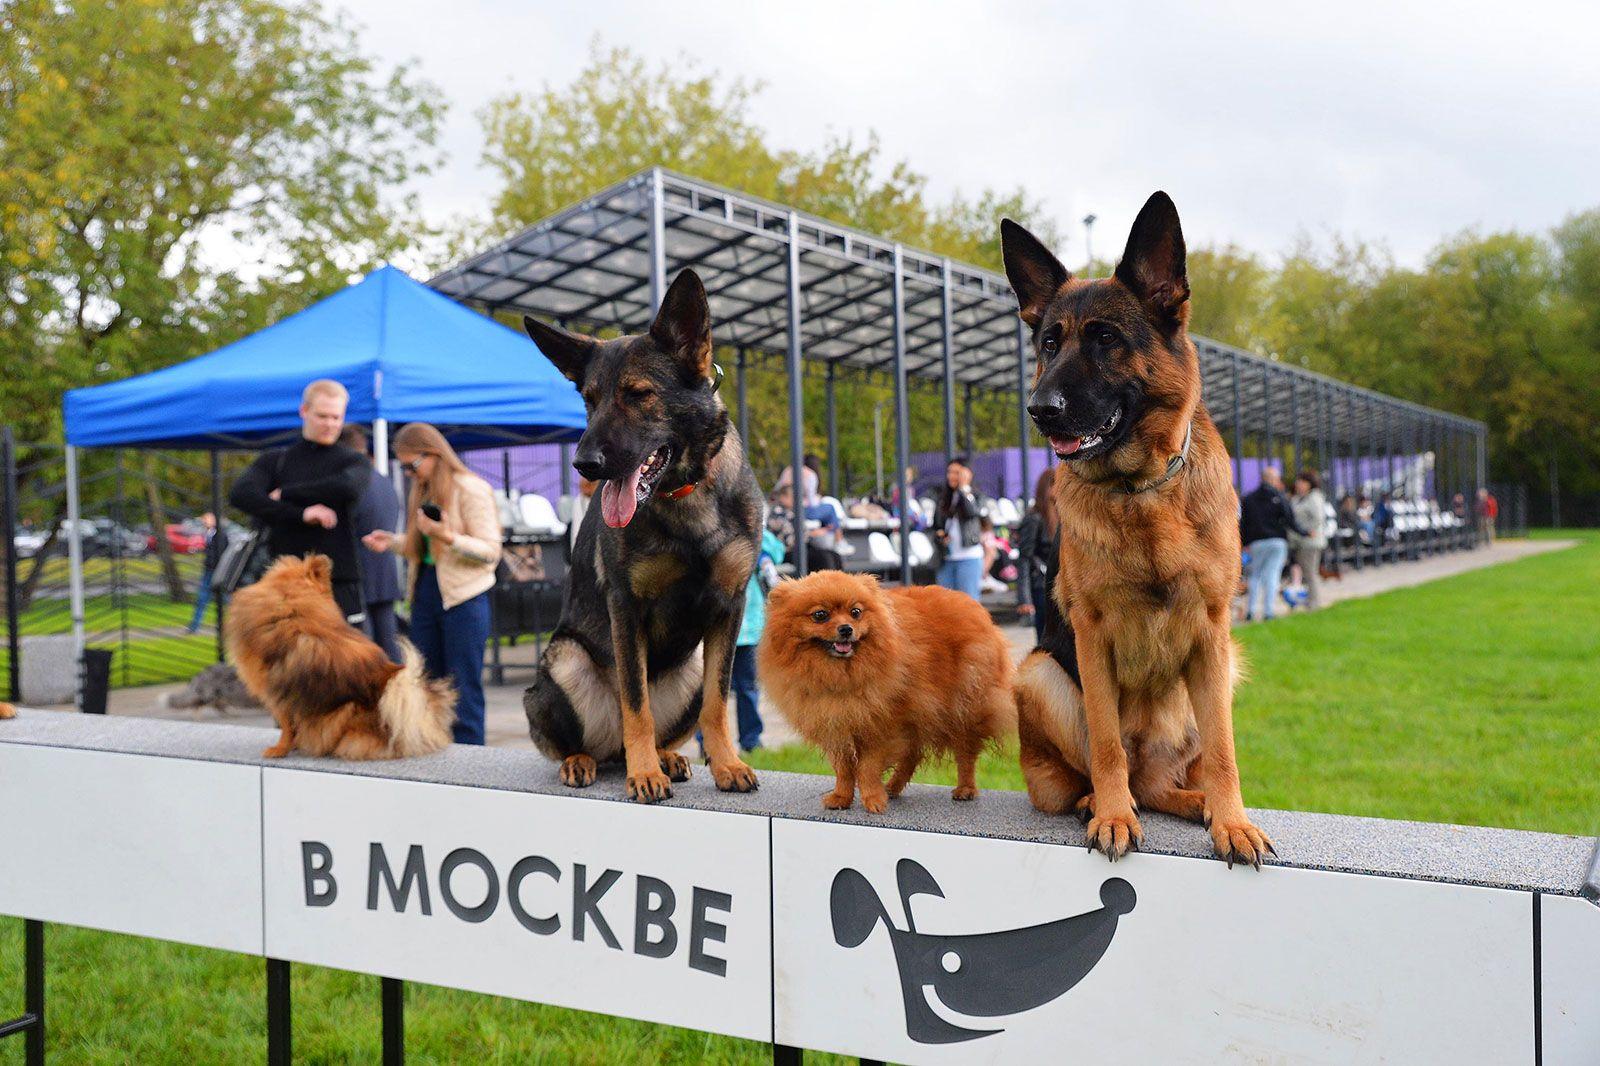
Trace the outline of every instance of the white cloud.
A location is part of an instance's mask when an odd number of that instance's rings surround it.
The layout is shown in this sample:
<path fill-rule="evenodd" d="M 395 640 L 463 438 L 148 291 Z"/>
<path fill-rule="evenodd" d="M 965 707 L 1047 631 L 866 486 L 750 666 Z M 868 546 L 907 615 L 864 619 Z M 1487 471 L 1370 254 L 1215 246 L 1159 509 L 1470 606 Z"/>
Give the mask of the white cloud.
<path fill-rule="evenodd" d="M 1465 227 L 1544 229 L 1574 210 L 1600 205 L 1600 64 L 1594 60 L 1600 8 L 1581 4 L 1400 3 L 1123 5 L 1111 11 L 1042 3 L 971 4 L 824 0 L 807 4 L 591 2 L 535 5 L 494 0 L 345 0 L 343 6 L 365 25 L 362 47 L 391 62 L 413 57 L 452 102 L 446 137 L 449 164 L 420 187 L 432 218 L 482 212 L 493 182 L 477 163 L 482 139 L 473 113 L 498 92 L 566 83 L 582 67 L 594 34 L 659 61 L 694 55 L 707 68 L 766 83 L 755 113 L 779 145 L 813 147 L 828 133 L 878 133 L 890 159 L 905 158 L 929 177 L 934 194 L 1021 185 L 1046 202 L 1072 240 L 1063 257 L 1082 258 L 1080 216 L 1098 213 L 1097 251 L 1112 254 L 1139 203 L 1157 186 L 1175 196 L 1193 242 L 1233 241 L 1262 252 L 1282 251 L 1297 233 L 1342 232 L 1385 243 L 1402 261 L 1417 263 L 1440 237 Z"/>

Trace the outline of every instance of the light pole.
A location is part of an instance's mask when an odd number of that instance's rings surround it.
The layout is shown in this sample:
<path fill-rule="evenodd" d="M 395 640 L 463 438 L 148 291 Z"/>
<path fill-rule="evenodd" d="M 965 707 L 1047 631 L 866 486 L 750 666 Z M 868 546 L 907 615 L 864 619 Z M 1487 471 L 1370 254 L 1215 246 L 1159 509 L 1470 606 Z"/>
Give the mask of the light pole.
<path fill-rule="evenodd" d="M 884 485 L 882 423 L 882 412 L 884 407 L 890 404 L 892 400 L 882 400 L 875 404 L 873 410 L 875 457 L 875 473 L 877 492 L 880 499 L 886 499 L 883 489 Z"/>
<path fill-rule="evenodd" d="M 1095 214 L 1089 213 L 1082 220 L 1085 230 L 1085 240 L 1087 264 L 1085 273 L 1092 276 L 1093 261 L 1092 250 L 1092 228 L 1097 218 Z"/>

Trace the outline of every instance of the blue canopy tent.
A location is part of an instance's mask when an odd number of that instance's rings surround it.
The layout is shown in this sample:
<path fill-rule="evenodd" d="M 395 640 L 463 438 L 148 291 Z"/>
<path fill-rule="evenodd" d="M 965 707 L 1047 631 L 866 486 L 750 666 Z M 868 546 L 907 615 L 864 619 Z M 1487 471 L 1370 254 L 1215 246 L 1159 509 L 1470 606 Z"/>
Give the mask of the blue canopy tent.
<path fill-rule="evenodd" d="M 294 438 L 301 426 L 298 410 L 304 385 L 320 377 L 340 381 L 350 392 L 347 420 L 371 424 L 380 469 L 387 470 L 389 424 L 424 420 L 438 426 L 457 448 L 576 441 L 585 426 L 585 409 L 575 387 L 554 368 L 530 339 L 386 266 L 354 285 L 266 329 L 207 354 L 167 368 L 112 383 L 67 391 L 64 398 L 73 629 L 80 660 L 84 641 L 81 542 L 76 449 L 87 447 L 131 447 L 217 450 L 261 448 Z"/>
<path fill-rule="evenodd" d="M 219 449 L 262 447 L 298 433 L 300 395 L 305 384 L 317 378 L 337 379 L 351 392 L 347 420 L 380 426 L 419 419 L 437 424 L 458 448 L 577 440 L 586 422 L 580 395 L 527 337 L 420 284 L 396 268 L 385 266 L 358 283 L 266 329 L 210 353 L 167 368 L 117 382 L 67 391 L 64 406 L 67 444 L 77 447 L 122 446 Z"/>

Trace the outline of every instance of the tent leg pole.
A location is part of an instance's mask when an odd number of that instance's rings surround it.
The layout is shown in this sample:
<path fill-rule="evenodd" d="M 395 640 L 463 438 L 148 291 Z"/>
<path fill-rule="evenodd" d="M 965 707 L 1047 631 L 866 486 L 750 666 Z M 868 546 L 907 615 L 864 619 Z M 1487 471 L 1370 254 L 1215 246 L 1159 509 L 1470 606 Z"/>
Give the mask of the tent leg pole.
<path fill-rule="evenodd" d="M 83 663 L 85 643 L 83 561 L 81 530 L 81 513 L 78 470 L 78 451 L 75 446 L 69 445 L 65 448 L 69 531 L 68 545 L 69 553 L 69 591 L 74 653 L 75 681 L 75 703 L 81 712 L 83 704 Z"/>
<path fill-rule="evenodd" d="M 390 472 L 389 465 L 389 439 L 387 418 L 374 418 L 373 425 L 373 443 L 375 467 L 380 474 L 387 476 Z"/>

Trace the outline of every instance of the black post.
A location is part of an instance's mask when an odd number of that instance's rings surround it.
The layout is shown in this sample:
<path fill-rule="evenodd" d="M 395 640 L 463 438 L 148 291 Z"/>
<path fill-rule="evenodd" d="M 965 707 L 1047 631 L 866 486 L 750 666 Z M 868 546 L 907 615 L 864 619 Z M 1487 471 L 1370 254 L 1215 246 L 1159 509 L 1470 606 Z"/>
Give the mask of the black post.
<path fill-rule="evenodd" d="M 1234 416 L 1233 423 L 1233 458 L 1235 492 L 1242 495 L 1243 408 L 1242 399 L 1242 370 L 1240 354 L 1235 349 L 1232 353 L 1232 384 Z"/>
<path fill-rule="evenodd" d="M 1029 430 L 1030 420 L 1027 409 L 1029 390 L 1028 357 L 1031 340 L 1026 324 L 1019 318 L 1017 326 L 1017 406 L 1019 453 L 1020 496 L 1023 500 L 1025 509 L 1031 487 L 1030 482 Z"/>
<path fill-rule="evenodd" d="M 1291 373 L 1289 377 L 1291 387 L 1290 393 L 1292 455 L 1293 469 L 1290 476 L 1290 483 L 1303 467 L 1302 457 L 1299 394 L 1299 374 Z"/>
<path fill-rule="evenodd" d="M 18 512 L 16 497 L 18 484 L 14 436 L 11 426 L 5 426 L 0 441 L 0 449 L 3 453 L 4 483 L 3 518 L 5 533 L 5 551 L 6 613 L 8 637 L 8 700 L 14 703 L 21 702 L 20 681 L 20 606 L 18 597 L 16 543 Z"/>
<path fill-rule="evenodd" d="M 805 576 L 808 571 L 803 469 L 804 444 L 802 347 L 803 343 L 798 215 L 791 211 L 788 219 L 787 236 L 787 333 L 786 358 L 789 395 L 790 490 L 794 540 L 791 554 L 797 578 Z"/>
<path fill-rule="evenodd" d="M 287 961 L 268 958 L 266 962 L 268 1066 L 292 1066 L 291 1043 L 290 965 Z"/>
<path fill-rule="evenodd" d="M 1263 467 L 1271 463 L 1274 458 L 1273 420 L 1272 416 L 1273 398 L 1272 393 L 1273 385 L 1271 363 L 1262 363 L 1263 410 Z"/>
<path fill-rule="evenodd" d="M 748 455 L 749 441 L 749 424 L 747 382 L 747 352 L 742 346 L 737 352 L 736 371 L 736 386 L 738 409 L 738 432 Z"/>
<path fill-rule="evenodd" d="M 564 443 L 559 445 L 559 478 L 560 492 L 562 496 L 571 496 L 573 492 L 572 476 L 573 470 L 571 465 L 572 449 L 570 444 Z"/>
<path fill-rule="evenodd" d="M 941 301 L 942 323 L 942 357 L 944 440 L 945 458 L 947 466 L 954 457 L 956 448 L 955 419 L 954 337 L 951 294 L 950 261 L 946 258 L 942 263 L 942 288 Z"/>
<path fill-rule="evenodd" d="M 211 507 L 216 525 L 212 536 L 222 535 L 224 512 L 224 499 L 222 489 L 221 455 L 213 448 L 210 452 Z M 225 597 L 214 591 L 212 595 L 217 617 L 216 634 L 217 662 L 225 661 L 224 616 L 226 608 Z"/>
<path fill-rule="evenodd" d="M 892 341 L 895 419 L 895 482 L 901 486 L 900 497 L 899 531 L 900 577 L 902 586 L 911 586 L 911 560 L 909 536 L 912 526 L 910 489 L 904 486 L 904 471 L 910 462 L 911 450 L 905 357 L 906 353 L 904 301 L 903 249 L 896 243 L 893 255 L 893 320 Z"/>
<path fill-rule="evenodd" d="M 774 1044 L 772 1048 L 772 1058 L 773 1066 L 801 1066 L 804 1058 L 804 1053 L 802 1049 L 786 1045 Z"/>
<path fill-rule="evenodd" d="M 382 1059 L 384 1066 L 403 1066 L 405 1055 L 404 1022 L 404 983 L 398 979 L 383 977 L 381 982 L 382 1028 Z"/>
<path fill-rule="evenodd" d="M 827 364 L 825 384 L 828 469 L 828 494 L 840 499 L 844 498 L 839 483 L 837 417 L 835 388 L 836 364 L 831 361 Z"/>
<path fill-rule="evenodd" d="M 29 1066 L 43 1066 L 45 1059 L 46 1007 L 44 921 L 25 920 L 24 931 L 25 975 L 25 1012 L 33 1022 L 24 1037 L 25 1063 Z"/>
<path fill-rule="evenodd" d="M 965 386 L 964 407 L 965 444 L 963 450 L 970 458 L 974 451 L 974 417 L 973 413 L 974 399 L 974 385 L 969 383 Z"/>

